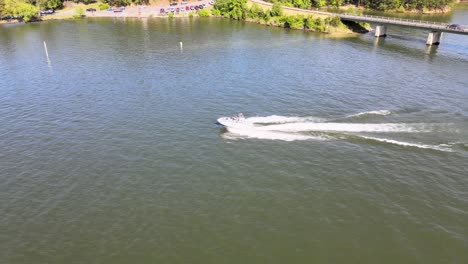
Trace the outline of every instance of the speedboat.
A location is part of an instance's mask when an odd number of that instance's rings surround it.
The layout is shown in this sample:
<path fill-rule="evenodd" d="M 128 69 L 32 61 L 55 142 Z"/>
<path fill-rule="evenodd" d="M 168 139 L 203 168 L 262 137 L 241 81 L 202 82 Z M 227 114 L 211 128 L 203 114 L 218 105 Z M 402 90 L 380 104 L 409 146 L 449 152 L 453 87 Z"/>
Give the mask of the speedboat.
<path fill-rule="evenodd" d="M 238 113 L 240 114 L 234 116 L 228 117 L 221 117 L 217 119 L 217 122 L 227 128 L 244 128 L 247 126 L 251 126 L 252 124 L 247 122 L 246 119 L 242 113 Z"/>

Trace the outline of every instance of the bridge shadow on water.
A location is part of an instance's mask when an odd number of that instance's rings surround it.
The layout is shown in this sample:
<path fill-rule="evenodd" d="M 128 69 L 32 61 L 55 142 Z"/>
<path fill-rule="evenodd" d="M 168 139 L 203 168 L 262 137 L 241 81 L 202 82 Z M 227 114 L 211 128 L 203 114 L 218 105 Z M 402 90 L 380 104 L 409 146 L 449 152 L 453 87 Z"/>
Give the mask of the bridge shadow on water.
<path fill-rule="evenodd" d="M 345 39 L 355 45 L 367 47 L 373 52 L 382 52 L 402 55 L 420 60 L 431 61 L 434 59 L 447 60 L 453 61 L 455 59 L 462 64 L 468 63 L 468 47 L 464 47 L 463 45 L 457 45 L 450 42 L 444 42 L 443 38 L 441 45 L 426 45 L 425 40 L 420 37 L 409 37 L 405 35 L 389 35 L 386 37 L 382 37 L 378 38 L 374 37 L 373 32 L 368 32 L 370 33 L 363 34 L 355 38 L 351 38 Z"/>

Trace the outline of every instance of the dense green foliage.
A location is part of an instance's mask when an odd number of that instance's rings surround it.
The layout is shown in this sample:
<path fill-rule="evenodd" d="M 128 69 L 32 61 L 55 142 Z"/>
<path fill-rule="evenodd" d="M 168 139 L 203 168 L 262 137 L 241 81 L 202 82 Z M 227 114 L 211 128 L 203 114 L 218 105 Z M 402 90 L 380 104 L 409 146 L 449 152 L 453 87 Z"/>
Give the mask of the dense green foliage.
<path fill-rule="evenodd" d="M 211 12 L 213 16 L 220 16 L 221 14 L 221 12 L 217 9 L 213 8 L 212 10 L 211 8 Z"/>
<path fill-rule="evenodd" d="M 283 14 L 283 9 L 281 3 L 277 1 L 275 1 L 271 9 L 271 16 L 282 16 Z"/>
<path fill-rule="evenodd" d="M 233 18 L 231 19 L 241 20 L 246 18 L 247 8 L 247 0 L 216 0 L 214 7 L 215 9 L 219 10 L 221 16 L 222 15 L 223 16 Z"/>
<path fill-rule="evenodd" d="M 26 23 L 38 16 L 39 10 L 52 9 L 58 9 L 63 7 L 63 0 L 0 0 L 0 16 L 2 17 L 6 16 L 10 16 L 22 18 Z"/>
<path fill-rule="evenodd" d="M 5 5 L 5 1 L 4 0 L 0 0 L 0 17 L 4 16 L 3 15 Z"/>
<path fill-rule="evenodd" d="M 109 4 L 105 3 L 100 3 L 98 7 L 99 7 L 99 10 L 106 10 L 110 7 Z"/>
<path fill-rule="evenodd" d="M 12 16 L 17 18 L 21 18 L 23 21 L 28 22 L 37 17 L 38 13 L 38 9 L 33 5 L 26 1 L 20 0 L 3 0 L 2 3 L 0 12 L 2 16 Z"/>
<path fill-rule="evenodd" d="M 75 9 L 75 14 L 72 16 L 75 18 L 81 18 L 85 16 L 85 8 L 82 6 L 76 6 Z"/>
<path fill-rule="evenodd" d="M 210 15 L 210 11 L 209 13 L 208 9 L 199 9 L 198 12 L 197 12 L 200 17 L 209 17 Z"/>
<path fill-rule="evenodd" d="M 365 7 L 371 9 L 381 10 L 383 11 L 388 10 L 392 10 L 403 11 L 407 9 L 415 9 L 419 10 L 430 9 L 442 9 L 449 5 L 453 4 L 456 0 L 279 0 L 283 6 L 292 6 L 302 8 L 320 7 L 329 6 L 334 7 L 338 7 L 351 4 L 352 5 L 360 6 Z M 276 0 L 265 0 L 270 2 L 274 2 Z"/>
<path fill-rule="evenodd" d="M 254 2 L 249 8 L 243 5 L 243 8 L 239 8 L 240 4 L 232 4 L 231 2 L 243 0 L 218 0 L 212 12 L 214 14 L 219 14 L 225 17 L 229 17 L 235 19 L 239 19 L 239 17 L 245 17 L 245 19 L 259 23 L 282 27 L 296 29 L 303 29 L 322 32 L 329 32 L 331 28 L 345 27 L 341 22 L 340 17 L 331 17 L 326 19 L 316 18 L 312 16 L 294 15 L 284 15 L 283 8 L 279 3 L 275 2 L 271 9 L 264 9 Z M 241 15 L 234 12 L 235 16 L 234 18 L 232 10 L 236 8 L 243 11 Z"/>
<path fill-rule="evenodd" d="M 108 3 L 111 6 L 126 6 L 132 3 L 133 2 L 130 0 L 103 0 L 104 3 Z M 134 2 L 138 4 L 142 3 L 142 1 L 132 1 Z"/>

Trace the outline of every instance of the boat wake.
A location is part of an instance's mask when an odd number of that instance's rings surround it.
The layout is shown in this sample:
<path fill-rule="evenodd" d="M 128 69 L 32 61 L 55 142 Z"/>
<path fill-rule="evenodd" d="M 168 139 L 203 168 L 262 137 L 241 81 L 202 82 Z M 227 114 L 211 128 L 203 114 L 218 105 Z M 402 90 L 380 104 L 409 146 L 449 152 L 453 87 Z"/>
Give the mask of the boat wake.
<path fill-rule="evenodd" d="M 227 117 L 219 118 L 218 122 L 225 127 L 227 131 L 221 135 L 223 138 L 232 140 L 250 138 L 272 140 L 294 141 L 303 140 L 332 140 L 352 138 L 359 138 L 363 140 L 416 148 L 437 150 L 442 151 L 452 151 L 452 148 L 447 144 L 434 145 L 428 144 L 408 142 L 393 139 L 388 137 L 395 134 L 414 133 L 427 133 L 434 132 L 439 124 L 411 123 L 359 123 L 345 122 L 327 121 L 327 119 L 315 117 L 289 117 L 276 115 L 261 117 L 246 117 L 240 115 L 233 117 Z M 343 119 L 352 118 L 357 116 L 370 115 L 389 115 L 392 113 L 387 110 L 379 110 L 360 113 L 348 116 Z"/>
<path fill-rule="evenodd" d="M 390 115 L 392 112 L 388 110 L 376 110 L 374 111 L 368 111 L 355 114 L 348 115 L 346 118 L 358 117 L 363 116 L 368 116 L 372 115 L 383 116 Z"/>

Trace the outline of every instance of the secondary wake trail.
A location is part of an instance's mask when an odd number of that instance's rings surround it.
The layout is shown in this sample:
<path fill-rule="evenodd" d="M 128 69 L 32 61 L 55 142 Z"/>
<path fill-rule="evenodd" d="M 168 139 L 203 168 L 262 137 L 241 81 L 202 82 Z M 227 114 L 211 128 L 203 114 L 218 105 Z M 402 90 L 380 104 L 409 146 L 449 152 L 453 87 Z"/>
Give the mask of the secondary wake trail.
<path fill-rule="evenodd" d="M 373 111 L 368 111 L 355 114 L 352 114 L 345 117 L 347 118 L 356 117 L 370 115 L 378 115 L 383 116 L 390 115 L 392 112 L 388 110 L 375 110 Z"/>
<path fill-rule="evenodd" d="M 408 147 L 412 147 L 424 149 L 430 149 L 448 152 L 453 152 L 453 150 L 447 147 L 445 147 L 441 145 L 434 145 L 422 144 L 399 141 L 391 139 L 372 137 L 360 135 L 356 135 L 359 137 L 370 140 L 386 143 L 398 145 Z"/>

